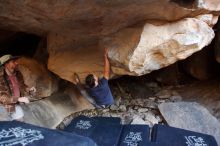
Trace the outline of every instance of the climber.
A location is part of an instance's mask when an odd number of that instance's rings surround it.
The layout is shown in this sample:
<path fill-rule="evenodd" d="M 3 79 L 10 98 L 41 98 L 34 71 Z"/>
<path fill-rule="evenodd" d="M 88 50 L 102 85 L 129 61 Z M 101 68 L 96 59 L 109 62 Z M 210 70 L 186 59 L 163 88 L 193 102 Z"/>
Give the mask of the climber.
<path fill-rule="evenodd" d="M 107 55 L 108 50 L 106 49 L 105 48 L 104 57 L 104 78 L 103 76 L 100 80 L 96 75 L 92 74 L 89 74 L 86 78 L 85 80 L 86 84 L 86 89 L 89 95 L 90 96 L 88 96 L 84 94 L 89 101 L 96 107 L 99 108 L 105 108 L 113 104 L 114 104 L 114 100 L 110 89 L 108 84 L 108 80 L 110 75 L 110 64 Z M 79 81 L 79 77 L 78 79 L 76 74 L 75 77 L 75 79 L 78 83 Z M 83 91 L 82 89 L 81 91 Z"/>
<path fill-rule="evenodd" d="M 90 96 L 93 97 L 97 105 L 104 108 L 114 103 L 114 100 L 110 89 L 108 84 L 108 80 L 110 75 L 110 65 L 107 54 L 108 50 L 106 49 L 105 48 L 104 57 L 104 77 L 100 79 L 95 75 L 93 74 L 89 74 L 86 78 L 86 84 L 88 87 L 88 89 L 87 90 Z"/>

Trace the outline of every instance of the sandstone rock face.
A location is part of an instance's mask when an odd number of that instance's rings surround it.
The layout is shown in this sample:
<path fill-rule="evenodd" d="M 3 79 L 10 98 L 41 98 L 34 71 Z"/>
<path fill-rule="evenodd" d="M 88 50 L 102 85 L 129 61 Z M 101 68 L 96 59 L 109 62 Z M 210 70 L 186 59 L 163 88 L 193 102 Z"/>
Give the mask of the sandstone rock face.
<path fill-rule="evenodd" d="M 149 73 L 154 70 L 160 69 L 176 62 L 176 61 L 184 59 L 196 52 L 200 50 L 205 46 L 209 44 L 214 37 L 214 32 L 208 24 L 201 20 L 193 18 L 187 18 L 185 19 L 171 23 L 153 24 L 147 23 L 143 26 L 137 26 L 126 28 L 112 35 L 105 37 L 100 40 L 85 40 L 83 45 L 78 44 L 68 35 L 50 34 L 48 37 L 48 48 L 50 56 L 49 55 L 48 67 L 50 70 L 66 80 L 72 81 L 72 76 L 74 72 L 80 73 L 79 74 L 82 79 L 89 73 L 94 73 L 98 75 L 102 74 L 103 70 L 103 48 L 105 47 L 109 48 L 108 54 L 111 64 L 112 73 L 119 75 L 135 75 L 137 76 Z M 213 17 L 207 17 L 209 21 Z M 98 42 L 100 43 L 93 43 Z"/>
<path fill-rule="evenodd" d="M 34 98 L 38 98 L 45 97 L 49 96 L 56 91 L 57 91 L 57 82 L 53 76 L 52 78 L 52 76 L 43 64 L 40 63 L 33 59 L 23 57 L 19 59 L 20 66 L 19 64 L 19 69 L 21 72 L 23 76 L 25 84 L 28 86 L 26 87 L 33 87 L 33 85 L 36 89 L 37 90 L 36 95 Z"/>
<path fill-rule="evenodd" d="M 73 72 L 78 72 L 82 80 L 89 73 L 94 73 L 100 76 L 103 71 L 103 64 L 102 51 L 105 46 L 109 48 L 109 56 L 112 66 L 113 73 L 119 75 L 126 75 L 124 74 L 139 76 L 169 65 L 179 60 L 184 59 L 193 53 L 200 50 L 205 46 L 208 45 L 213 38 L 214 34 L 211 28 L 216 22 L 219 14 L 220 16 L 220 7 L 219 0 L 196 0 L 192 1 L 174 0 L 159 0 L 155 1 L 149 0 L 141 0 L 137 1 L 133 0 L 111 1 L 89 0 L 91 1 L 76 1 L 72 0 L 66 1 L 56 1 L 48 0 L 41 2 L 32 0 L 22 1 L 18 1 L 8 0 L 0 3 L 0 21 L 5 22 L 0 24 L 0 28 L 18 31 L 22 31 L 37 34 L 44 37 L 47 36 L 47 48 L 49 52 L 48 69 L 66 80 L 71 81 Z"/>
<path fill-rule="evenodd" d="M 213 0 L 197 0 L 198 6 L 199 8 L 208 9 L 206 10 L 216 11 L 217 10 L 218 11 L 220 7 L 220 5 L 219 1 Z"/>
<path fill-rule="evenodd" d="M 187 17 L 192 17 L 199 14 L 216 13 L 220 12 L 219 0 L 197 0 L 190 2 L 185 2 L 182 0 L 176 0 L 173 2 L 169 0 L 159 0 L 155 1 L 149 0 L 138 0 L 106 1 L 95 0 L 79 1 L 72 0 L 64 1 L 52 1 L 54 0 L 38 1 L 33 0 L 21 1 L 8 0 L 6 1 L 2 1 L 0 5 L 0 21 L 5 23 L 0 24 L 1 27 L 18 31 L 23 31 L 42 35 L 48 32 L 65 33 L 72 32 L 72 36 L 84 36 L 105 35 L 117 31 L 122 28 L 132 25 L 140 21 L 147 20 L 165 20 L 172 21 Z"/>
<path fill-rule="evenodd" d="M 49 54 L 48 65 L 48 69 L 56 74 L 61 77 L 61 78 L 69 81 L 72 82 L 73 78 L 73 74 L 74 72 L 78 73 L 81 79 L 83 80 L 86 76 L 87 74 L 92 73 L 99 75 L 99 76 L 102 75 L 104 67 L 103 66 L 103 49 L 98 46 L 97 41 L 98 40 L 94 40 L 94 42 L 90 43 L 90 40 L 86 40 L 84 44 L 80 44 L 83 46 L 74 46 L 75 44 L 74 40 L 69 36 L 65 35 L 50 34 L 49 36 L 48 34 L 48 48 Z"/>
<path fill-rule="evenodd" d="M 209 44 L 214 37 L 214 33 L 212 29 L 204 22 L 200 20 L 191 18 L 186 19 L 182 20 L 175 23 L 169 23 L 162 25 L 158 26 L 151 24 L 145 24 L 141 33 L 140 39 L 137 43 L 136 47 L 130 47 L 128 50 L 128 54 L 126 58 L 122 58 L 116 57 L 121 54 L 118 50 L 127 46 L 120 45 L 110 51 L 113 51 L 109 53 L 110 60 L 116 60 L 120 63 L 126 65 L 128 71 L 135 75 L 142 75 L 169 65 L 179 60 L 185 59 L 193 53 L 200 50 L 205 46 Z M 126 64 L 122 61 L 127 60 Z M 113 72 L 118 73 L 114 69 Z M 122 38 L 117 40 L 124 40 Z M 123 51 L 127 51 L 124 48 Z"/>
<path fill-rule="evenodd" d="M 214 136 L 219 146 L 220 142 L 220 138 L 219 140 L 220 134 L 220 123 L 215 117 L 210 114 L 208 110 L 197 103 L 183 102 L 178 102 L 176 103 L 163 103 L 159 105 L 159 109 L 164 118 L 170 126 L 172 126 L 185 129 L 208 134 Z"/>

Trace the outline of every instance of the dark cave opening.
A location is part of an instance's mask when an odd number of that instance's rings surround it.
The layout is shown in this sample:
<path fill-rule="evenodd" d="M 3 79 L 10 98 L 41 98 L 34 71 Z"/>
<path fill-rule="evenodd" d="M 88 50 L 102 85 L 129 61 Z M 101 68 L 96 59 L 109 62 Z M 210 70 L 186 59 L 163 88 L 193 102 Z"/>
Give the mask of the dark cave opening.
<path fill-rule="evenodd" d="M 0 54 L 1 56 L 7 54 L 9 54 L 17 56 L 22 56 L 33 57 L 38 47 L 38 45 L 41 39 L 41 37 L 36 35 L 23 32 L 15 32 L 4 30 L 0 30 L 0 49 L 1 47 Z"/>

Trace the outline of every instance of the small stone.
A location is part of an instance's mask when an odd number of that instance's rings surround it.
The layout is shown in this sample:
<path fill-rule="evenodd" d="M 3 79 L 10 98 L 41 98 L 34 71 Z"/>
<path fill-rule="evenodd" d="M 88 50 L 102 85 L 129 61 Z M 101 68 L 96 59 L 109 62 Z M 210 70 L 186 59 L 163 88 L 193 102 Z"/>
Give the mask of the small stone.
<path fill-rule="evenodd" d="M 170 95 L 162 95 L 158 96 L 160 99 L 166 99 L 170 98 Z"/>
<path fill-rule="evenodd" d="M 163 103 L 167 101 L 160 99 L 159 99 L 156 101 L 159 103 Z"/>
<path fill-rule="evenodd" d="M 148 87 L 153 88 L 157 88 L 158 86 L 159 85 L 155 82 L 150 82 L 145 85 Z"/>
<path fill-rule="evenodd" d="M 136 115 L 133 117 L 133 119 L 131 123 L 132 125 L 136 124 L 140 124 L 143 125 L 147 124 L 142 118 Z"/>
<path fill-rule="evenodd" d="M 152 109 L 158 109 L 158 105 L 154 102 L 146 102 L 144 106 Z"/>
<path fill-rule="evenodd" d="M 162 120 L 161 116 L 158 115 L 157 114 L 155 118 L 159 121 L 157 122 L 162 122 Z"/>
<path fill-rule="evenodd" d="M 152 112 L 149 112 L 145 114 L 145 116 L 144 120 L 147 121 L 151 122 L 153 125 L 156 124 L 158 124 L 159 121 L 158 120 Z"/>
<path fill-rule="evenodd" d="M 104 113 L 109 112 L 109 109 L 107 108 L 105 109 L 103 109 L 102 112 Z"/>
<path fill-rule="evenodd" d="M 175 102 L 182 101 L 182 97 L 177 95 L 176 96 L 172 96 L 170 97 L 170 101 Z"/>
<path fill-rule="evenodd" d="M 138 113 L 140 114 L 135 114 L 137 115 L 141 118 L 144 119 L 145 117 L 146 116 L 142 113 Z"/>
<path fill-rule="evenodd" d="M 149 97 L 150 100 L 155 101 L 156 97 Z"/>
<path fill-rule="evenodd" d="M 130 101 L 127 99 L 126 98 L 123 102 L 123 104 L 128 105 L 130 105 Z"/>
<path fill-rule="evenodd" d="M 163 90 L 159 92 L 155 95 L 158 96 L 160 98 L 170 98 L 168 97 L 172 96 L 172 92 L 169 90 Z"/>
<path fill-rule="evenodd" d="M 138 110 L 139 106 L 134 106 L 134 110 Z"/>
<path fill-rule="evenodd" d="M 139 113 L 143 113 L 148 111 L 148 108 L 139 108 L 138 111 Z"/>
<path fill-rule="evenodd" d="M 105 113 L 101 115 L 104 117 L 111 117 L 110 113 Z"/>
<path fill-rule="evenodd" d="M 63 130 L 65 127 L 64 123 L 62 123 L 59 125 L 60 126 L 56 128 Z"/>
<path fill-rule="evenodd" d="M 120 105 L 119 107 L 119 111 L 123 112 L 127 111 L 127 109 L 125 105 Z"/>
<path fill-rule="evenodd" d="M 143 103 L 143 99 L 136 99 L 136 101 L 137 105 L 141 105 Z"/>
<path fill-rule="evenodd" d="M 128 112 L 132 114 L 133 112 L 134 114 L 134 109 L 131 107 L 129 107 L 128 110 Z"/>
<path fill-rule="evenodd" d="M 113 105 L 110 106 L 110 110 L 114 111 L 118 110 L 118 106 L 117 106 L 113 104 Z"/>
<path fill-rule="evenodd" d="M 120 117 L 120 115 L 115 113 L 111 113 L 110 116 L 113 117 Z"/>
<path fill-rule="evenodd" d="M 115 99 L 115 103 L 118 107 L 120 105 L 121 101 L 121 97 L 119 96 Z"/>
<path fill-rule="evenodd" d="M 136 105 L 137 103 L 137 101 L 135 100 L 131 100 L 130 103 L 132 105 Z"/>
<path fill-rule="evenodd" d="M 132 122 L 133 118 L 132 117 L 127 115 L 127 117 L 126 115 L 123 119 L 122 124 L 130 124 Z"/>

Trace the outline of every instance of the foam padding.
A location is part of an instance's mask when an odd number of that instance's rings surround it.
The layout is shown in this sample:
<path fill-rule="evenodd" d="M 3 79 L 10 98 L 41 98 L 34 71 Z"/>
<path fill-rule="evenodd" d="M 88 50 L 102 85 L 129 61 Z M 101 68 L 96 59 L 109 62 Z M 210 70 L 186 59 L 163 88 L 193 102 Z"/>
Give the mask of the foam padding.
<path fill-rule="evenodd" d="M 96 146 L 96 145 L 91 139 L 75 134 L 65 132 L 56 130 L 53 130 L 36 126 L 16 121 L 4 121 L 0 122 L 0 145 L 3 146 L 11 145 L 26 146 L 72 146 L 74 143 L 74 146 Z"/>

